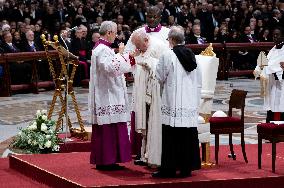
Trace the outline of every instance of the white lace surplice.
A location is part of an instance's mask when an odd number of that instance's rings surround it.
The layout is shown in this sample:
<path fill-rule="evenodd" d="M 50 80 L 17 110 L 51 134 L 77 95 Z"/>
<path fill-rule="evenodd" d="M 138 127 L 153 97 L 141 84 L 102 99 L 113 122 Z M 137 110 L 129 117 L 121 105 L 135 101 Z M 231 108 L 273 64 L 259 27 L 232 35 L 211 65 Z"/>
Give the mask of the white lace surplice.
<path fill-rule="evenodd" d="M 267 76 L 268 80 L 268 82 L 266 90 L 266 95 L 264 98 L 264 109 L 266 110 L 270 110 L 273 112 L 284 112 L 284 81 L 282 78 L 283 70 L 280 66 L 280 62 L 284 62 L 284 45 L 281 49 L 277 49 L 274 47 L 270 50 L 268 56 L 267 55 L 268 62 L 268 66 L 264 67 L 263 73 Z M 272 74 L 275 73 L 278 80 L 276 80 L 274 75 Z"/>
<path fill-rule="evenodd" d="M 100 43 L 92 52 L 91 63 L 90 78 L 89 89 L 88 104 L 90 115 L 90 123 L 95 124 L 101 125 L 122 122 L 126 122 L 130 120 L 130 115 L 128 106 L 128 102 L 127 91 L 124 74 L 131 71 L 131 67 L 129 58 L 128 54 L 123 56 L 119 54 L 115 54 L 113 50 L 106 46 Z"/>
<path fill-rule="evenodd" d="M 173 127 L 197 127 L 198 123 L 198 110 L 200 102 L 202 81 L 201 73 L 199 67 L 194 70 L 190 72 L 185 71 L 174 52 L 170 51 L 165 53 L 160 60 L 157 67 L 157 71 L 156 75 L 161 84 L 161 87 L 163 87 L 162 96 L 162 105 L 161 109 L 162 119 L 162 124 L 169 125 Z"/>

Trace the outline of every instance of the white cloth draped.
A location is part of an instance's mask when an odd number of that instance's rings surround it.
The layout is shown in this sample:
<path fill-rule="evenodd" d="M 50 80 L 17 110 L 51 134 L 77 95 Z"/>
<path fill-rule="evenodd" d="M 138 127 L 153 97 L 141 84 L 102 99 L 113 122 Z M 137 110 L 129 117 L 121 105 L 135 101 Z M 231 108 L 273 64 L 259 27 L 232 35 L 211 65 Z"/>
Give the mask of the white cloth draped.
<path fill-rule="evenodd" d="M 133 110 L 135 113 L 135 128 L 138 133 L 143 133 L 141 134 L 146 135 L 146 92 L 149 74 L 149 71 L 139 65 L 136 65 L 136 68 L 134 76 L 133 96 Z M 136 62 L 141 61 L 140 58 L 136 58 Z M 147 62 L 151 61 L 149 58 Z"/>
<path fill-rule="evenodd" d="M 141 158 L 143 161 L 153 165 L 161 165 L 161 131 L 160 108 L 160 89 L 159 84 L 154 75 L 159 58 L 163 52 L 169 49 L 167 45 L 162 41 L 154 37 L 150 36 L 149 46 L 146 52 L 142 54 L 135 58 L 136 65 L 134 73 L 133 106 L 133 110 L 135 113 L 135 128 L 137 132 L 142 133 L 143 136 L 141 152 Z M 148 117 L 148 128 L 147 125 L 146 103 L 148 103 L 150 107 Z"/>
<path fill-rule="evenodd" d="M 151 80 L 150 78 L 150 82 L 149 85 L 151 85 L 151 104 L 149 112 L 149 118 L 148 125 L 152 125 L 148 127 L 147 142 L 147 146 L 146 150 L 148 155 L 147 154 L 149 164 L 160 165 L 161 165 L 162 145 L 162 132 L 161 111 L 161 106 L 160 89 L 160 85 L 158 81 L 155 77 L 154 74 Z"/>
<path fill-rule="evenodd" d="M 200 68 L 202 76 L 202 82 L 201 97 L 201 101 L 199 111 L 199 113 L 211 115 L 212 106 L 216 83 L 218 69 L 219 63 L 219 59 L 213 56 L 209 56 L 197 55 L 195 56 L 197 64 Z"/>

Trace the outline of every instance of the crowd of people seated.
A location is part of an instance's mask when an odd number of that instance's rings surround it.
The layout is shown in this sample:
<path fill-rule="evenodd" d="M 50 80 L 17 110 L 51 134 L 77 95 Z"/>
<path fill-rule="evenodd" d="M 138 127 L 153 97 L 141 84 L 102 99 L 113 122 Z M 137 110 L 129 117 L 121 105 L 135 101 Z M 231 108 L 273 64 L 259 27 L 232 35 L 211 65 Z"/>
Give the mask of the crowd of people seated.
<path fill-rule="evenodd" d="M 282 28 L 284 25 L 284 4 L 283 0 L 188 0 L 174 0 L 170 1 L 162 0 L 103 0 L 99 1 L 91 0 L 5 0 L 0 2 L 0 52 L 7 53 L 28 52 L 44 50 L 40 37 L 44 32 L 50 41 L 55 34 L 61 36 L 61 43 L 75 55 L 79 56 L 80 64 L 75 80 L 75 85 L 80 85 L 80 80 L 89 78 L 89 64 L 92 50 L 94 45 L 100 36 L 98 30 L 103 20 L 112 20 L 118 24 L 118 35 L 112 47 L 116 48 L 120 42 L 126 43 L 134 29 L 141 26 L 145 23 L 146 17 L 145 12 L 147 7 L 151 5 L 156 5 L 161 9 L 162 13 L 161 24 L 169 27 L 175 25 L 179 25 L 185 28 L 186 44 L 202 44 L 211 42 L 216 43 L 242 42 L 251 43 L 260 41 L 263 42 L 272 42 L 272 31 L 276 28 Z M 10 68 L 12 83 L 27 82 L 31 79 L 31 68 L 29 62 L 19 64 L 16 62 L 11 64 Z M 240 62 L 246 61 L 251 62 L 256 61 L 256 56 L 254 52 L 240 51 L 232 55 L 232 59 L 239 62 L 234 62 L 234 69 L 250 69 L 255 65 Z M 49 75 L 44 74 L 47 64 L 39 68 L 40 77 L 41 80 L 50 79 Z M 76 26 L 79 28 L 70 32 L 67 31 Z"/>

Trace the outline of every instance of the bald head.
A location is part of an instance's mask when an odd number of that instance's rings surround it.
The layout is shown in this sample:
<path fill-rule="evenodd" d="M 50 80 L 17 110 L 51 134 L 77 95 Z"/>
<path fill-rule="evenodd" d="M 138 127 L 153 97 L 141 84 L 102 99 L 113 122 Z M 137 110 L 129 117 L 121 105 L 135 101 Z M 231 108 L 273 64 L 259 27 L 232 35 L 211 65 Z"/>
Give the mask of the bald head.
<path fill-rule="evenodd" d="M 145 52 L 147 49 L 149 45 L 149 36 L 147 34 L 144 29 L 142 30 L 134 31 L 131 37 L 131 41 L 135 46 L 138 49 L 143 52 Z"/>

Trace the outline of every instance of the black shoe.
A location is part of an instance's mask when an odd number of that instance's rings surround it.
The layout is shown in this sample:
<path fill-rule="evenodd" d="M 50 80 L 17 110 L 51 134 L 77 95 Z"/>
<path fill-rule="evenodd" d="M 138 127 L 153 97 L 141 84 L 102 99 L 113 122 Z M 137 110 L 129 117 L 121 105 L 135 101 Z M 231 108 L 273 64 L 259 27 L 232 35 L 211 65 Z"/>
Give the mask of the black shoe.
<path fill-rule="evenodd" d="M 147 163 L 146 163 L 141 160 L 135 160 L 134 163 L 136 165 L 143 166 L 147 166 Z"/>
<path fill-rule="evenodd" d="M 155 178 L 175 178 L 176 177 L 176 173 L 174 172 L 175 171 L 171 172 L 158 171 L 153 173 L 152 172 L 152 177 Z"/>
<path fill-rule="evenodd" d="M 180 173 L 176 176 L 179 178 L 184 178 L 191 177 L 192 176 L 191 171 L 185 170 L 187 171 L 180 171 Z"/>
<path fill-rule="evenodd" d="M 123 166 L 118 165 L 120 164 L 113 164 L 111 165 L 110 165 L 112 170 L 122 170 L 126 168 Z"/>
<path fill-rule="evenodd" d="M 134 159 L 136 160 L 140 160 L 141 158 L 141 156 L 140 155 L 136 155 Z"/>
<path fill-rule="evenodd" d="M 99 170 L 107 170 L 108 169 L 108 165 L 96 165 L 96 169 Z"/>
<path fill-rule="evenodd" d="M 126 167 L 122 166 L 121 166 L 117 164 L 112 164 L 110 165 L 96 165 L 96 169 L 99 170 L 106 171 L 121 170 L 122 170 Z"/>

